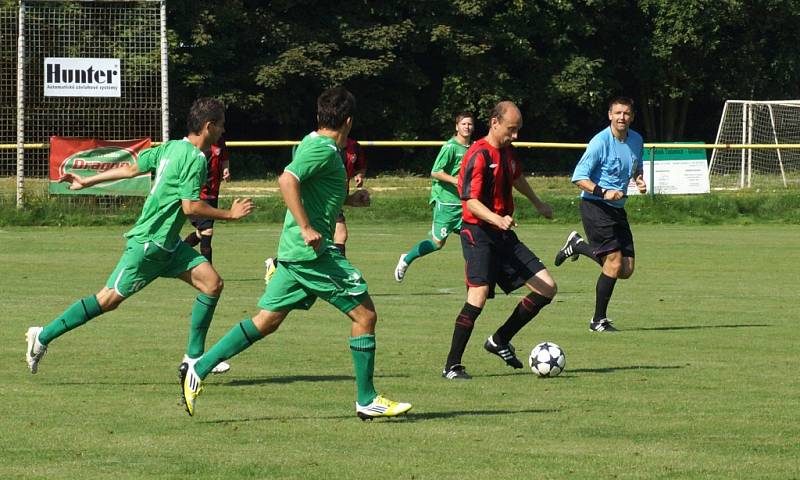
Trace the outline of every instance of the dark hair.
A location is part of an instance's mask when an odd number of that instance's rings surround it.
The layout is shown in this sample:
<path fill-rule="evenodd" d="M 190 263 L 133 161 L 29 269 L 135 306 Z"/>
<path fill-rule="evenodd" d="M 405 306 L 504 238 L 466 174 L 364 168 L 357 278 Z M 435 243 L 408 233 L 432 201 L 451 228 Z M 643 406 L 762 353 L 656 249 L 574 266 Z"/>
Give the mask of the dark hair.
<path fill-rule="evenodd" d="M 632 98 L 625 96 L 616 96 L 609 101 L 608 105 L 608 109 L 611 110 L 614 104 L 619 104 L 629 106 L 632 112 L 634 109 L 634 102 Z"/>
<path fill-rule="evenodd" d="M 472 112 L 466 111 L 460 111 L 455 117 L 455 122 L 458 123 L 463 119 L 466 118 L 471 118 L 474 120 L 475 118 Z"/>
<path fill-rule="evenodd" d="M 216 99 L 208 97 L 204 97 L 195 100 L 190 109 L 187 118 L 187 129 L 189 133 L 196 134 L 200 133 L 203 127 L 206 122 L 218 122 L 222 120 L 224 116 L 225 110 L 224 104 L 220 101 Z"/>
<path fill-rule="evenodd" d="M 318 128 L 326 128 L 336 130 L 340 129 L 344 124 L 348 117 L 353 117 L 356 109 L 356 100 L 352 93 L 342 87 L 335 87 L 326 90 L 320 94 L 317 100 L 317 106 Z"/>
<path fill-rule="evenodd" d="M 496 119 L 500 122 L 503 120 L 503 117 L 510 107 L 515 106 L 514 102 L 507 100 L 503 101 L 499 101 L 489 113 L 489 120 Z"/>

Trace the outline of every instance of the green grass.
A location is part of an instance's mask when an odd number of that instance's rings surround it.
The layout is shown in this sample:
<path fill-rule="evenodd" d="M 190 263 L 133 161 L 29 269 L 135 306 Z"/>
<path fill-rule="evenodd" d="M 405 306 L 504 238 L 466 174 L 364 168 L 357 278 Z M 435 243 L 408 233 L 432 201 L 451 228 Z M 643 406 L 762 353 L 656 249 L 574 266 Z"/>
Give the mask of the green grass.
<path fill-rule="evenodd" d="M 475 380 L 451 384 L 440 377 L 456 314 L 464 301 L 463 266 L 457 237 L 441 251 L 412 265 L 403 285 L 390 278 L 398 255 L 424 235 L 426 223 L 395 225 L 351 221 L 350 258 L 363 270 L 379 313 L 376 386 L 390 398 L 414 402 L 414 409 L 407 418 L 364 423 L 354 417 L 354 384 L 347 342 L 348 320 L 326 304 L 320 302 L 309 312 L 294 312 L 279 331 L 233 359 L 230 374 L 210 377 L 191 419 L 177 405 L 176 366 L 184 348 L 193 289 L 176 280 L 160 279 L 114 311 L 53 342 L 37 376 L 29 375 L 23 361 L 24 332 L 28 325 L 47 323 L 77 298 L 98 291 L 122 251 L 124 227 L 6 228 L 0 230 L 2 277 L 0 411 L 0 478 L 188 479 L 291 478 L 301 479 L 672 478 L 800 478 L 797 361 L 797 314 L 800 304 L 795 286 L 800 258 L 796 225 L 721 226 L 638 225 L 634 219 L 638 269 L 631 280 L 618 283 L 609 313 L 623 331 L 618 334 L 589 334 L 587 326 L 593 306 L 596 266 L 585 260 L 550 269 L 560 286 L 556 301 L 513 340 L 522 354 L 541 341 L 555 341 L 567 351 L 567 370 L 557 379 L 537 379 L 529 370 L 512 371 L 481 349 L 481 342 L 504 320 L 519 300 L 519 294 L 492 299 L 478 321 L 464 360 Z M 241 319 L 252 314 L 262 290 L 262 260 L 275 251 L 279 230 L 276 225 L 221 224 L 215 239 L 215 262 L 227 284 L 208 338 L 216 340 Z M 532 225 L 523 221 L 517 232 L 549 264 L 572 225 Z"/>
<path fill-rule="evenodd" d="M 716 192 L 704 195 L 681 195 L 637 196 L 630 198 L 627 208 L 640 224 L 646 223 L 707 225 L 714 224 L 764 224 L 769 223 L 800 224 L 800 196 L 796 187 L 787 189 L 779 188 Z M 26 183 L 26 209 L 16 209 L 12 179 L 0 179 L 0 227 L 13 226 L 72 226 L 129 225 L 135 222 L 141 212 L 142 198 L 136 197 L 109 198 L 80 196 L 70 197 L 45 195 L 46 185 L 43 181 L 31 180 Z M 372 196 L 372 206 L 365 209 L 347 209 L 348 218 L 360 222 L 428 222 L 430 218 L 428 199 L 430 192 L 430 179 L 419 176 L 382 176 L 368 179 L 367 186 Z M 279 194 L 276 178 L 269 179 L 236 181 L 224 184 L 221 191 L 221 207 L 226 208 L 233 197 L 252 197 L 258 208 L 243 222 L 248 223 L 282 223 L 286 209 Z M 579 192 L 566 177 L 547 177 L 535 176 L 528 179 L 538 194 L 554 208 L 556 216 L 554 222 L 567 225 L 580 223 L 577 197 Z M 550 223 L 541 218 L 527 200 L 518 195 L 516 217 L 522 221 L 544 224 Z"/>

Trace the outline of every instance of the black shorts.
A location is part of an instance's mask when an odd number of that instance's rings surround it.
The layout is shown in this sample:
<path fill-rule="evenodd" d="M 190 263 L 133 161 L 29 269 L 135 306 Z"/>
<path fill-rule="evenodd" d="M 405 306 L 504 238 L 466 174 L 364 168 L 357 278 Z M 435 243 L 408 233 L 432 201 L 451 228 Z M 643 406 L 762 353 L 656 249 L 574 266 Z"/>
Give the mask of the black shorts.
<path fill-rule="evenodd" d="M 620 251 L 624 257 L 635 257 L 634 243 L 632 234 L 624 208 L 615 208 L 603 202 L 582 199 L 580 206 L 583 226 L 588 240 L 597 256 L 601 257 L 616 251 Z"/>
<path fill-rule="evenodd" d="M 201 231 L 213 228 L 214 223 L 214 219 L 205 217 L 191 215 L 189 218 L 191 223 L 197 230 Z M 202 201 L 215 208 L 219 207 L 218 206 L 218 199 L 203 199 Z"/>
<path fill-rule="evenodd" d="M 506 231 L 464 223 L 460 235 L 465 263 L 466 282 L 468 287 L 489 286 L 489 298 L 493 298 L 495 285 L 499 286 L 507 295 L 523 285 L 537 273 L 545 268 L 539 258 L 519 240 L 515 232 L 510 230 Z"/>
<path fill-rule="evenodd" d="M 339 212 L 339 213 L 336 220 L 336 223 L 346 223 L 345 215 L 344 214 L 343 210 Z"/>

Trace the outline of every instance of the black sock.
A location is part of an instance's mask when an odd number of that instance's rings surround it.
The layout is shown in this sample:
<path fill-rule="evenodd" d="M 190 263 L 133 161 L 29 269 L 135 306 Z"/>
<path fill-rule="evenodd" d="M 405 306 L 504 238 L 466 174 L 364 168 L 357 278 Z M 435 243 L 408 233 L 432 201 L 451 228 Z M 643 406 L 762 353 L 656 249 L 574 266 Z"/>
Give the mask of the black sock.
<path fill-rule="evenodd" d="M 197 245 L 200 241 L 200 240 L 197 235 L 194 231 L 189 234 L 186 237 L 183 241 L 189 245 L 193 247 Z"/>
<path fill-rule="evenodd" d="M 341 255 L 346 257 L 346 248 L 344 243 L 335 243 L 334 246 L 340 251 Z"/>
<path fill-rule="evenodd" d="M 608 276 L 603 273 L 601 273 L 597 281 L 596 288 L 596 303 L 593 321 L 598 321 L 607 318 L 607 308 L 615 286 L 617 279 Z"/>
<path fill-rule="evenodd" d="M 211 243 L 212 237 L 207 235 L 201 235 L 200 242 L 200 253 L 212 264 L 212 250 Z"/>
<path fill-rule="evenodd" d="M 493 336 L 493 341 L 498 345 L 503 345 L 508 344 L 513 337 L 528 323 L 538 314 L 541 309 L 550 303 L 552 299 L 543 296 L 537 293 L 531 292 L 521 300 L 504 324 L 497 330 Z"/>
<path fill-rule="evenodd" d="M 574 245 L 574 251 L 591 259 L 597 263 L 602 266 L 602 263 L 600 259 L 594 252 L 592 247 L 589 243 L 584 240 Z"/>
<path fill-rule="evenodd" d="M 476 320 L 483 308 L 476 307 L 466 302 L 456 319 L 451 345 L 450 351 L 447 358 L 445 369 L 448 369 L 456 364 L 460 364 L 463 354 L 472 332 Z"/>

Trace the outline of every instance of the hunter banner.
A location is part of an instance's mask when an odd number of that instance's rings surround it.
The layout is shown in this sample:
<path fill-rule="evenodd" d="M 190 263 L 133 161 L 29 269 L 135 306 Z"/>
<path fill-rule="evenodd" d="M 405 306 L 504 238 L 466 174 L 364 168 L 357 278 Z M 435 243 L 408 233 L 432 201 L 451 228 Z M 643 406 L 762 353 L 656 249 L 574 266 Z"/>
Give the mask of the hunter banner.
<path fill-rule="evenodd" d="M 59 183 L 59 179 L 66 173 L 74 173 L 83 177 L 92 176 L 104 171 L 130 164 L 135 161 L 140 151 L 150 147 L 150 138 L 120 141 L 108 141 L 80 138 L 67 138 L 53 136 L 50 141 L 49 176 L 49 192 L 53 194 L 146 196 L 150 190 L 151 182 L 149 172 L 131 179 L 125 179 L 106 182 L 81 190 L 70 190 L 68 183 Z"/>

